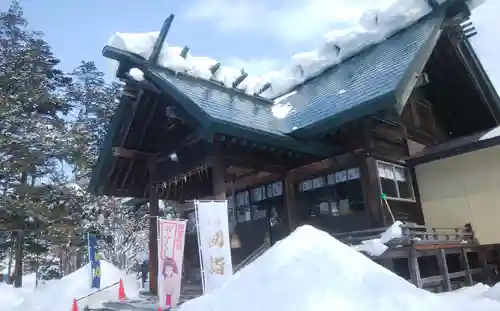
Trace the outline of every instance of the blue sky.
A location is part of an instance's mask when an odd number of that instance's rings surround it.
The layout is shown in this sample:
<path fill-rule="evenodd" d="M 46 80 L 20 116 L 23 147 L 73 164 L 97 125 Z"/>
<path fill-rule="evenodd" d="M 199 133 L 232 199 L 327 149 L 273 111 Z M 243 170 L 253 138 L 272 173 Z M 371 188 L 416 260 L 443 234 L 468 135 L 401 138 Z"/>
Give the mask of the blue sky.
<path fill-rule="evenodd" d="M 248 73 L 257 74 L 280 67 L 293 53 L 311 50 L 322 41 L 323 34 L 330 30 L 344 28 L 357 22 L 363 10 L 392 3 L 396 0 L 190 0 L 174 1 L 162 0 L 20 0 L 28 20 L 33 28 L 44 31 L 46 40 L 51 44 L 57 57 L 63 61 L 61 69 L 69 71 L 82 60 L 94 60 L 102 71 L 108 71 L 107 61 L 100 54 L 109 37 L 116 32 L 141 32 L 158 31 L 164 20 L 171 12 L 177 16 L 167 39 L 169 44 L 181 46 L 188 45 L 192 54 L 199 56 L 208 56 L 229 65 L 244 67 Z M 473 44 L 496 86 L 500 86 L 500 63 L 495 60 L 500 51 L 500 45 L 493 39 L 500 37 L 500 22 L 494 12 L 500 12 L 500 0 L 488 0 L 485 4 L 474 11 L 473 20 L 479 31 L 479 35 L 473 39 Z M 5 9 L 11 0 L 0 0 L 0 7 Z"/>
<path fill-rule="evenodd" d="M 181 1 L 151 0 L 141 1 L 121 0 L 20 0 L 30 24 L 33 28 L 44 31 L 46 40 L 50 43 L 57 56 L 63 61 L 62 68 L 67 71 L 77 65 L 80 60 L 95 60 L 101 70 L 106 70 L 106 60 L 99 54 L 109 38 L 114 32 L 146 32 L 159 30 L 165 18 L 171 13 L 175 14 L 176 18 L 167 39 L 171 45 L 189 45 L 193 54 L 213 57 L 223 62 L 250 66 L 257 72 L 277 66 L 280 61 L 287 58 L 296 51 L 309 50 L 321 40 L 322 35 L 329 26 L 343 26 L 350 16 L 341 12 L 342 18 L 335 18 L 335 14 L 324 15 L 312 25 L 309 17 L 301 16 L 304 9 L 304 0 L 291 0 L 286 2 L 286 7 L 281 0 L 257 0 L 253 1 L 239 0 L 185 0 Z M 327 6 L 331 6 L 330 1 L 315 0 L 316 4 L 309 5 L 309 11 L 320 11 Z M 0 7 L 5 8 L 11 0 L 0 0 Z"/>

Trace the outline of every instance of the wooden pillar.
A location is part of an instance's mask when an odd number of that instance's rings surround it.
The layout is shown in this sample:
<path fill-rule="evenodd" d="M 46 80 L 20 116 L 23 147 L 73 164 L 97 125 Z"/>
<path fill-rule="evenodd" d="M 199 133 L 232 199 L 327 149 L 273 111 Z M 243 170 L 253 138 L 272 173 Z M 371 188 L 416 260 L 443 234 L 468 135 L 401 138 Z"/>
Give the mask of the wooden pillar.
<path fill-rule="evenodd" d="M 415 249 L 412 249 L 409 253 L 409 258 L 408 256 L 409 262 L 409 266 L 411 278 L 412 283 L 419 288 L 422 288 L 422 282 L 420 273 L 420 269 L 418 261 L 418 255 Z"/>
<path fill-rule="evenodd" d="M 363 142 L 364 156 L 360 161 L 360 170 L 363 195 L 365 206 L 365 208 L 373 228 L 383 227 L 387 224 L 384 218 L 384 214 L 383 207 L 381 203 L 381 193 L 378 175 L 378 170 L 375 158 L 373 158 L 372 153 L 374 146 L 374 142 L 372 132 L 372 120 L 370 119 L 363 120 L 362 133 L 361 133 Z"/>
<path fill-rule="evenodd" d="M 465 248 L 462 248 L 461 251 L 461 255 L 464 266 L 465 271 L 466 273 L 465 278 L 466 276 L 466 284 L 467 286 L 471 286 L 473 285 L 473 281 L 471 273 L 470 265 L 469 260 L 467 254 L 467 252 Z"/>
<path fill-rule="evenodd" d="M 213 145 L 212 156 L 212 161 L 211 165 L 212 171 L 212 175 L 213 193 L 215 200 L 226 200 L 226 185 L 225 183 L 226 169 L 224 161 L 224 156 L 223 152 L 222 147 L 218 141 L 214 139 Z"/>
<path fill-rule="evenodd" d="M 297 205 L 297 190 L 294 181 L 288 173 L 284 178 L 285 202 L 285 206 L 287 213 L 289 227 L 290 233 L 298 226 L 297 211 L 298 206 Z"/>
<path fill-rule="evenodd" d="M 440 273 L 443 277 L 443 279 L 445 291 L 450 291 L 452 290 L 450 277 L 446 259 L 446 255 L 444 250 L 445 249 L 441 248 L 437 250 L 437 256 L 438 264 L 440 271 Z"/>
<path fill-rule="evenodd" d="M 362 186 L 365 208 L 373 228 L 378 228 L 389 225 L 384 216 L 385 212 L 381 203 L 381 192 L 378 177 L 378 173 L 376 161 L 371 155 L 367 154 L 365 159 L 361 162 L 360 169 Z"/>
<path fill-rule="evenodd" d="M 487 249 L 483 247 L 479 248 L 478 249 L 478 256 L 482 271 L 482 275 L 483 279 L 482 282 L 487 285 L 494 285 L 492 284 L 491 283 L 491 273 L 488 265 L 487 258 Z"/>
<path fill-rule="evenodd" d="M 157 187 L 154 177 L 154 165 L 150 170 L 150 178 L 149 201 L 149 216 L 150 214 L 149 223 L 149 274 L 150 276 L 149 281 L 150 293 L 156 295 L 157 293 L 158 267 L 158 237 L 157 218 L 160 214 L 159 208 L 159 204 L 157 196 Z"/>

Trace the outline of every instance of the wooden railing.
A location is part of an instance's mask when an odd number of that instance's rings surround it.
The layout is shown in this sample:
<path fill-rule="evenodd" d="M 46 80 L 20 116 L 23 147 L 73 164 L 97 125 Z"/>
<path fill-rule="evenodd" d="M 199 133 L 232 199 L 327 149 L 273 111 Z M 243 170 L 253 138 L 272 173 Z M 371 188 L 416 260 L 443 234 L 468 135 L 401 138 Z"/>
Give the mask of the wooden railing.
<path fill-rule="evenodd" d="M 268 243 L 264 243 L 256 249 L 248 256 L 233 269 L 235 273 L 242 269 L 259 257 L 270 247 Z"/>
<path fill-rule="evenodd" d="M 471 226 L 467 224 L 463 227 L 451 228 L 427 228 L 426 226 L 409 223 L 402 224 L 402 236 L 394 239 L 389 242 L 388 245 L 400 245 L 404 246 L 430 244 L 456 244 L 475 243 L 475 238 Z M 354 231 L 332 235 L 337 239 L 348 245 L 356 245 L 365 240 L 380 238 L 380 235 L 389 227 L 383 227 L 381 228 L 377 228 L 365 230 Z"/>

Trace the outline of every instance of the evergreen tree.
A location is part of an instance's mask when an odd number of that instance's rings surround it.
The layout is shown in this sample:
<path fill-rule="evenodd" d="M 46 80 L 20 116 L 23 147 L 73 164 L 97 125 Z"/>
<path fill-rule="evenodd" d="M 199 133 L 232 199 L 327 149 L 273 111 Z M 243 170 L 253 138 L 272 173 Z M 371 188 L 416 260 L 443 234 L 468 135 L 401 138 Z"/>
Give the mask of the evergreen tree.
<path fill-rule="evenodd" d="M 77 111 L 77 117 L 71 126 L 72 141 L 71 159 L 77 178 L 89 178 L 92 168 L 96 161 L 110 122 L 117 106 L 117 98 L 122 86 L 117 83 L 106 83 L 103 73 L 99 71 L 93 62 L 82 62 L 72 73 L 73 83 L 68 89 L 68 96 Z"/>
<path fill-rule="evenodd" d="M 0 219 L 4 228 L 15 229 L 13 232 L 16 238 L 16 279 L 15 286 L 22 286 L 22 273 L 23 251 L 25 247 L 25 240 L 30 238 L 30 234 L 26 234 L 27 230 L 40 230 L 40 223 L 49 223 L 54 216 L 54 212 L 44 204 L 48 192 L 40 191 L 41 183 L 62 182 L 61 163 L 65 157 L 65 143 L 68 139 L 65 129 L 64 116 L 71 110 L 71 106 L 65 99 L 60 91 L 70 85 L 71 79 L 55 67 L 60 62 L 54 56 L 49 45 L 43 40 L 42 33 L 30 30 L 19 3 L 15 0 L 5 12 L 0 12 Z"/>

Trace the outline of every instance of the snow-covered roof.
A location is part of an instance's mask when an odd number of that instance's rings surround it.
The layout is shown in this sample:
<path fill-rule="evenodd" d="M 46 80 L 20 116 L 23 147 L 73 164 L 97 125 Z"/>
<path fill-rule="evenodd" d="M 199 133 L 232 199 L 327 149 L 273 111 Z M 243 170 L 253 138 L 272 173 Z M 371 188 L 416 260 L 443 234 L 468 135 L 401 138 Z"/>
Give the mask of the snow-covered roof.
<path fill-rule="evenodd" d="M 443 14 L 436 13 L 421 20 L 411 27 L 397 33 L 388 39 L 344 61 L 341 65 L 332 67 L 318 75 L 309 79 L 290 93 L 271 102 L 183 73 L 175 74 L 158 66 L 144 68 L 146 76 L 165 92 L 169 93 L 191 115 L 198 119 L 200 123 L 217 122 L 224 124 L 229 134 L 243 127 L 254 136 L 261 133 L 272 134 L 278 142 L 279 138 L 289 145 L 289 133 L 294 135 L 322 131 L 325 123 L 333 127 L 385 108 L 394 108 L 398 102 L 404 103 L 408 94 L 407 89 L 412 89 L 416 80 L 434 47 L 443 19 Z M 297 148 L 302 147 L 312 151 L 312 148 L 290 142 Z M 251 140 L 256 137 L 246 137 Z"/>
<path fill-rule="evenodd" d="M 341 30 L 336 30 L 325 34 L 323 44 L 313 51 L 298 53 L 292 56 L 289 64 L 280 70 L 269 72 L 259 76 L 248 76 L 236 87 L 251 95 L 258 94 L 264 97 L 274 99 L 289 92 L 299 85 L 320 74 L 329 68 L 346 60 L 372 45 L 382 42 L 400 30 L 408 27 L 441 6 L 449 5 L 458 1 L 454 0 L 394 0 L 388 5 L 381 8 L 370 9 L 362 13 L 357 26 Z M 193 56 L 184 48 L 165 44 L 158 60 L 159 65 L 203 79 L 219 81 L 229 88 L 234 88 L 233 84 L 241 75 L 241 68 L 234 68 L 219 63 L 215 60 L 208 57 Z M 147 59 L 152 53 L 159 32 L 151 32 L 149 33 L 117 33 L 109 39 L 108 45 L 137 54 Z M 483 3 L 486 0 L 468 0 L 469 7 L 473 8 Z M 221 66 L 215 71 L 211 70 L 217 64 Z M 265 89 L 266 83 L 270 83 L 271 87 Z"/>

